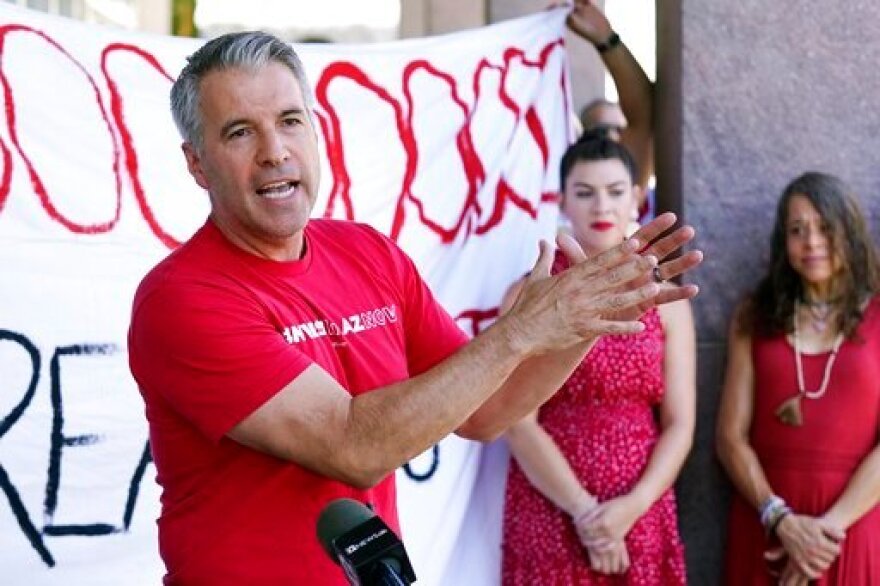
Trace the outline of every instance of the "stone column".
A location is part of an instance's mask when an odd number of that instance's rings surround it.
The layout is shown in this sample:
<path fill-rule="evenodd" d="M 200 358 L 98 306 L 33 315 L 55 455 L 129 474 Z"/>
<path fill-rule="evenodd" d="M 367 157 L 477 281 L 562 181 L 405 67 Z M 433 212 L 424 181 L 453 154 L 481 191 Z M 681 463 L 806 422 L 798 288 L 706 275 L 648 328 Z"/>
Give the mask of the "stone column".
<path fill-rule="evenodd" d="M 482 26 L 487 22 L 485 0 L 403 0 L 401 4 L 401 38 L 421 37 L 442 34 Z"/>
<path fill-rule="evenodd" d="M 787 182 L 808 169 L 835 173 L 849 182 L 860 195 L 875 234 L 880 206 L 880 168 L 876 161 L 877 136 L 880 131 L 880 78 L 875 73 L 880 57 L 880 40 L 876 33 L 880 17 L 880 4 L 869 0 L 833 3 L 817 0 L 774 2 L 759 0 L 658 0 L 658 197 L 662 206 L 680 211 L 699 231 L 698 242 L 707 259 L 692 278 L 702 289 L 694 305 L 698 334 L 698 419 L 695 445 L 678 485 L 681 525 L 688 550 L 688 565 L 692 585 L 712 585 L 720 583 L 729 486 L 714 456 L 714 428 L 725 360 L 727 324 L 736 301 L 755 284 L 769 255 L 769 239 L 777 197 Z"/>

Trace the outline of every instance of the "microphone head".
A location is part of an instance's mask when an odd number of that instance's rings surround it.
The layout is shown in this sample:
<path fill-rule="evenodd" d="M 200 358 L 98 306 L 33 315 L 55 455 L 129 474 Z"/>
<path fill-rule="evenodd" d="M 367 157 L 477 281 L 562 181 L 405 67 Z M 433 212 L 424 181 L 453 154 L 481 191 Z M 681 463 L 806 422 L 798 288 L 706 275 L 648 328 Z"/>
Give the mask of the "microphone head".
<path fill-rule="evenodd" d="M 360 502 L 349 498 L 339 498 L 327 505 L 321 513 L 317 522 L 317 537 L 325 551 L 335 563 L 340 564 L 333 545 L 334 540 L 362 524 L 376 515 L 373 511 Z"/>

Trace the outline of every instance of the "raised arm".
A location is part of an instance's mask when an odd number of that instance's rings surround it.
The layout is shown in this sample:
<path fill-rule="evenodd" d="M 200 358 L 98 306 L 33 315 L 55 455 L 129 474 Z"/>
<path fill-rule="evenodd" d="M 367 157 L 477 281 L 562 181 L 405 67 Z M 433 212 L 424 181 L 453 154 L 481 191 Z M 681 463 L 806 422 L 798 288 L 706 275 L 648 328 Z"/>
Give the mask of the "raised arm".
<path fill-rule="evenodd" d="M 552 256 L 546 244 L 513 309 L 455 354 L 421 375 L 352 398 L 333 378 L 316 366 L 310 367 L 232 429 L 228 436 L 243 444 L 278 457 L 294 461 L 321 474 L 358 486 L 368 487 L 457 428 L 476 437 L 494 437 L 542 403 L 559 385 L 530 390 L 518 385 L 505 394 L 506 406 L 493 402 L 492 417 L 469 420 L 523 362 L 577 346 L 583 346 L 600 335 L 633 332 L 642 328 L 636 318 L 644 308 L 669 299 L 669 294 L 648 280 L 656 261 L 691 238 L 693 230 L 684 227 L 639 254 L 639 248 L 671 226 L 675 216 L 658 217 L 631 240 L 599 256 L 581 261 L 560 275 L 549 276 Z M 663 265 L 669 278 L 700 262 L 690 253 Z M 697 290 L 683 286 L 671 295 L 692 296 Z"/>
<path fill-rule="evenodd" d="M 517 367 L 499 390 L 457 431 L 461 435 L 475 439 L 487 440 L 497 437 L 511 425 L 542 404 L 559 388 L 583 358 L 596 336 L 585 336 L 582 341 L 563 350 L 534 356 Z M 695 296 L 698 290 L 695 285 L 671 286 L 664 287 L 646 303 L 621 311 L 605 312 L 603 317 L 632 323 L 652 306 Z M 690 240 L 694 234 L 690 227 L 685 226 L 656 241 L 642 253 L 662 260 Z M 559 239 L 560 246 L 569 258 L 572 266 L 566 273 L 596 262 L 604 263 L 605 256 L 616 254 L 613 249 L 588 260 L 572 237 L 564 236 Z M 698 265 L 702 259 L 702 252 L 690 251 L 675 259 L 661 264 L 659 269 L 662 279 L 669 279 Z M 642 242 L 651 242 L 675 223 L 675 215 L 666 212 L 641 228 L 633 237 Z M 649 278 L 644 274 L 640 280 L 628 286 L 641 286 Z M 603 333 L 626 333 L 619 329 L 608 329 Z M 516 303 L 510 313 L 517 311 Z"/>
<path fill-rule="evenodd" d="M 620 106 L 628 123 L 621 135 L 621 141 L 633 155 L 639 167 L 639 177 L 637 182 L 642 189 L 646 189 L 654 170 L 653 141 L 654 137 L 653 108 L 653 85 L 625 44 L 621 42 L 618 46 L 608 48 L 599 54 L 614 82 L 618 92 Z M 611 25 L 600 9 L 591 0 L 576 0 L 567 23 L 570 29 L 592 45 L 597 46 L 608 42 L 613 32 Z"/>

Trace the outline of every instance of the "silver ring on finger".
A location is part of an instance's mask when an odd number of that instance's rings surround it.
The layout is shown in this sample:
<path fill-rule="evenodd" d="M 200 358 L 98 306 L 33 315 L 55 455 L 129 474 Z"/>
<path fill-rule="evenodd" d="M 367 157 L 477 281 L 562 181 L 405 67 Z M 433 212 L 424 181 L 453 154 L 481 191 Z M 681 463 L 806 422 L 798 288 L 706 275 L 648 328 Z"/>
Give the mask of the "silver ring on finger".
<path fill-rule="evenodd" d="M 659 283 L 657 284 L 664 283 L 665 281 L 660 274 L 660 268 L 659 266 L 655 266 L 652 270 L 652 274 L 654 282 Z"/>

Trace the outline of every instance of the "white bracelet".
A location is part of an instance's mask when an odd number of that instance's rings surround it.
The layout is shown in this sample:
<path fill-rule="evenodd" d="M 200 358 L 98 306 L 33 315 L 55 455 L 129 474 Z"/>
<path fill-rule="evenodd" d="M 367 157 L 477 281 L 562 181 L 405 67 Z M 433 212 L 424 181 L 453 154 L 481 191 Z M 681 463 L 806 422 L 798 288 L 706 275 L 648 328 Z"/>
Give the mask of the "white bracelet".
<path fill-rule="evenodd" d="M 761 504 L 760 509 L 759 516 L 762 526 L 767 527 L 768 523 L 776 517 L 778 513 L 787 508 L 788 508 L 786 502 L 780 497 L 774 494 L 769 497 Z"/>

